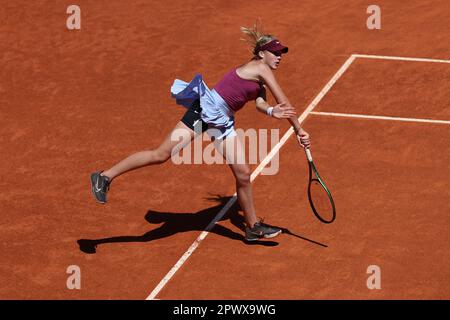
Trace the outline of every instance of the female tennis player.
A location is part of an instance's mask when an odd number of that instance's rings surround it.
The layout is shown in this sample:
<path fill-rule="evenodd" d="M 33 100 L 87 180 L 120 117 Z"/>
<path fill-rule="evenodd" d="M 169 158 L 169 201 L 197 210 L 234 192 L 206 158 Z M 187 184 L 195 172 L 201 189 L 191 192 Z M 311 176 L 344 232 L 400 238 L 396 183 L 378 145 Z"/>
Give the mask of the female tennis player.
<path fill-rule="evenodd" d="M 164 163 L 183 146 L 187 146 L 196 136 L 206 131 L 215 142 L 216 146 L 226 160 L 236 180 L 237 195 L 240 206 L 244 213 L 246 224 L 245 237 L 246 241 L 254 241 L 260 238 L 271 238 L 281 234 L 281 229 L 268 225 L 257 219 L 253 199 L 250 166 L 246 163 L 241 163 L 235 160 L 245 154 L 245 148 L 236 133 L 234 126 L 234 116 L 250 99 L 255 101 L 257 110 L 277 119 L 287 119 L 293 127 L 300 146 L 306 148 L 310 146 L 310 138 L 308 133 L 302 129 L 297 119 L 295 110 L 282 90 L 273 73 L 278 69 L 283 55 L 288 52 L 288 47 L 282 45 L 278 39 L 271 35 L 263 33 L 259 24 L 255 24 L 252 28 L 241 27 L 241 31 L 245 34 L 252 47 L 253 56 L 251 60 L 225 74 L 223 78 L 210 90 L 199 74 L 189 83 L 177 79 L 170 90 L 177 103 L 188 108 L 185 114 L 172 131 L 156 149 L 137 152 L 124 159 L 107 170 L 95 172 L 91 176 L 92 191 L 98 203 L 106 203 L 111 182 L 117 177 L 129 171 L 146 166 Z M 266 100 L 266 91 L 267 87 L 278 102 L 275 106 L 270 106 Z M 182 131 L 181 142 L 172 138 L 175 129 L 178 137 Z"/>

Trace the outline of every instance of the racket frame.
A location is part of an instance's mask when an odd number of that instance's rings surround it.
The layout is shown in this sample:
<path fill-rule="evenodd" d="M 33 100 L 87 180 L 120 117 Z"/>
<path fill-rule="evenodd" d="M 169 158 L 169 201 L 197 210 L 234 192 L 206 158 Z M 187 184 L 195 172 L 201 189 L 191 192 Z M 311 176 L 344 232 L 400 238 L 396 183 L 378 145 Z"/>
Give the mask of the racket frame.
<path fill-rule="evenodd" d="M 321 178 L 315 165 L 312 156 L 311 152 L 309 148 L 305 148 L 305 152 L 307 157 L 309 168 L 309 176 L 308 193 L 308 197 L 310 204 L 312 210 L 315 216 L 322 222 L 327 224 L 331 223 L 335 220 L 336 216 L 336 210 L 334 202 L 331 193 Z M 327 194 L 329 199 L 332 206 L 333 211 L 331 220 L 324 219 L 317 211 L 314 206 L 311 195 L 311 185 L 315 180 L 320 184 Z M 315 179 L 311 176 L 314 171 Z"/>

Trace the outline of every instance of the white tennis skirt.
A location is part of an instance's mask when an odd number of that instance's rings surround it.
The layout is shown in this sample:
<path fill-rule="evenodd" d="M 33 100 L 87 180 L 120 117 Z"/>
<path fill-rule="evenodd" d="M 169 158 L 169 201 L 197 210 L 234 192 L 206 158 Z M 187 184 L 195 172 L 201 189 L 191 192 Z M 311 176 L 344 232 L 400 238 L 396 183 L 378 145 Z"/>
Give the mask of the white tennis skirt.
<path fill-rule="evenodd" d="M 197 74 L 189 83 L 178 79 L 175 79 L 171 89 L 171 96 L 176 99 L 176 103 L 185 107 L 189 108 L 195 100 L 199 99 L 201 108 L 201 118 L 208 126 L 208 134 L 216 139 L 223 139 L 227 137 L 235 136 L 236 132 L 234 128 L 234 112 L 214 89 L 210 90 L 203 80 L 201 74 Z"/>

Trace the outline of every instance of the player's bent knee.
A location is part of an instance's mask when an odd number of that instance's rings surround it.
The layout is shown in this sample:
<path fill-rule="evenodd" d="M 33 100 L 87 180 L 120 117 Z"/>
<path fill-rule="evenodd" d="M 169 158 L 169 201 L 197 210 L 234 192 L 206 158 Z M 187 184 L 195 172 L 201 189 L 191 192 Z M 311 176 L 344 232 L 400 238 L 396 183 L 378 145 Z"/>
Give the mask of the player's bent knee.
<path fill-rule="evenodd" d="M 249 168 L 236 173 L 236 178 L 237 182 L 241 185 L 247 185 L 251 183 L 251 173 Z"/>
<path fill-rule="evenodd" d="M 155 150 L 154 153 L 154 161 L 157 163 L 161 164 L 165 162 L 169 159 L 170 159 L 170 152 L 163 151 L 159 150 Z"/>

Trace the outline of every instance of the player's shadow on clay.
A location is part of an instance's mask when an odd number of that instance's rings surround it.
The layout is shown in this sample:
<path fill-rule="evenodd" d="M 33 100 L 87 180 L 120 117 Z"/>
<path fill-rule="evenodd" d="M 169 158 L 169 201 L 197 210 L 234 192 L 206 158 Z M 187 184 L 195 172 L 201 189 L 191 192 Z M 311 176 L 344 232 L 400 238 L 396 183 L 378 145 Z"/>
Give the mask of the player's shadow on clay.
<path fill-rule="evenodd" d="M 193 213 L 177 213 L 161 212 L 149 210 L 144 218 L 151 224 L 163 224 L 157 228 L 149 231 L 142 235 L 130 235 L 120 236 L 98 239 L 80 239 L 77 242 L 82 252 L 91 254 L 96 253 L 96 249 L 98 245 L 110 243 L 139 242 L 147 242 L 171 236 L 181 232 L 194 231 L 203 231 L 216 216 L 231 197 L 216 196 L 207 199 L 218 202 L 218 205 Z M 263 240 L 247 242 L 244 237 L 245 229 L 244 217 L 239 213 L 240 207 L 235 203 L 219 221 L 229 220 L 235 226 L 243 232 L 237 233 L 227 228 L 220 224 L 216 224 L 210 232 L 251 245 L 277 246 L 279 242 Z M 281 228 L 284 233 L 298 237 L 308 241 L 315 242 L 299 236 L 292 233 L 287 228 Z"/>
<path fill-rule="evenodd" d="M 181 232 L 194 231 L 203 231 L 216 216 L 223 207 L 230 199 L 231 197 L 216 196 L 208 199 L 219 203 L 218 205 L 198 211 L 194 213 L 179 213 L 161 212 L 149 210 L 144 218 L 151 224 L 162 224 L 161 226 L 142 235 L 136 235 L 118 236 L 100 239 L 81 239 L 77 241 L 81 251 L 87 253 L 95 253 L 97 245 L 111 243 L 138 242 L 147 242 L 171 236 Z M 247 242 L 243 234 L 235 232 L 217 223 L 210 232 L 235 240 L 241 241 L 247 244 L 270 246 L 275 246 L 279 243 L 272 241 L 258 241 Z M 230 220 L 231 223 L 244 232 L 245 230 L 244 218 L 239 213 L 239 206 L 235 203 L 219 221 Z"/>

